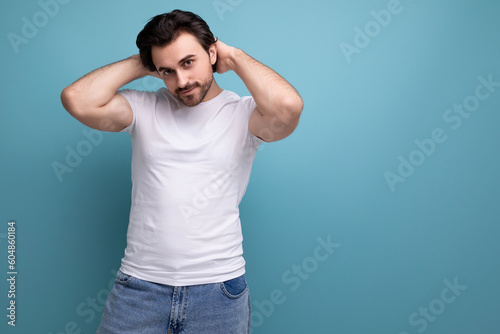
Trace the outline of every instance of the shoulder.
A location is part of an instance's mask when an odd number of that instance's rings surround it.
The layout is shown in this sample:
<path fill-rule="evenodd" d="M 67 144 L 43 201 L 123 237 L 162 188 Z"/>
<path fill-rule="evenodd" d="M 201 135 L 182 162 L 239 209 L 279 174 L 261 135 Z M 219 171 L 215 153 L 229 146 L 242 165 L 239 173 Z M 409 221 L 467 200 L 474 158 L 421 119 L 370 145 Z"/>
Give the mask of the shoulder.
<path fill-rule="evenodd" d="M 175 99 L 166 88 L 161 88 L 156 91 L 143 91 L 132 89 L 122 89 L 117 92 L 124 97 L 129 103 L 133 109 L 144 108 L 153 109 L 160 103 L 167 103 L 170 105 L 178 103 Z"/>
<path fill-rule="evenodd" d="M 252 96 L 244 96 L 240 97 L 237 93 L 228 90 L 224 90 L 221 94 L 223 94 L 223 101 L 226 103 L 230 103 L 234 104 L 236 108 L 245 110 L 249 112 L 253 111 L 255 109 L 256 105 L 254 100 Z"/>
<path fill-rule="evenodd" d="M 124 97 L 131 105 L 133 107 L 139 104 L 142 104 L 147 101 L 155 100 L 158 92 L 143 91 L 132 89 L 122 89 L 117 92 L 117 93 Z"/>

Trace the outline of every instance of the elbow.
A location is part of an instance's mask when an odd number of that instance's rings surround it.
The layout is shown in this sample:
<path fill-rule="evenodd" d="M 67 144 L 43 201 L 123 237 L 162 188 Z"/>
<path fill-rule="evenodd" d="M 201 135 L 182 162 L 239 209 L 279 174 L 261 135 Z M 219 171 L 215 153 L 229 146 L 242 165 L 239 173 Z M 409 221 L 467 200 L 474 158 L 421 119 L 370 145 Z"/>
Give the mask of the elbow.
<path fill-rule="evenodd" d="M 62 92 L 60 98 L 63 106 L 70 114 L 75 115 L 76 111 L 75 107 L 79 104 L 75 102 L 77 99 L 77 95 L 72 86 L 65 87 Z"/>
<path fill-rule="evenodd" d="M 282 106 L 281 110 L 282 120 L 285 123 L 291 123 L 299 119 L 302 112 L 304 106 L 302 98 L 297 94 L 295 96 L 291 96 L 286 98 L 282 101 Z"/>
<path fill-rule="evenodd" d="M 71 103 L 72 97 L 73 93 L 72 95 L 71 87 L 69 86 L 65 88 L 62 91 L 60 96 L 61 102 L 64 108 L 68 111 Z"/>

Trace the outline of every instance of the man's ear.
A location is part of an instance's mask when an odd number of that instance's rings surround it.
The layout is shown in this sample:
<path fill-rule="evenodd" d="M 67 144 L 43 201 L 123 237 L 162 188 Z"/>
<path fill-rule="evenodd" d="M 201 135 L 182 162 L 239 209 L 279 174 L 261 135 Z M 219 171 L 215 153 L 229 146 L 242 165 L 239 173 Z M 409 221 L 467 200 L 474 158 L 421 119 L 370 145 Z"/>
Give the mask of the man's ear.
<path fill-rule="evenodd" d="M 209 49 L 209 53 L 210 61 L 212 66 L 212 70 L 214 73 L 217 72 L 217 47 L 216 43 L 214 43 L 210 45 Z"/>
<path fill-rule="evenodd" d="M 216 43 L 214 43 L 210 45 L 209 49 L 209 53 L 211 65 L 215 65 L 215 64 L 217 60 L 217 48 Z"/>

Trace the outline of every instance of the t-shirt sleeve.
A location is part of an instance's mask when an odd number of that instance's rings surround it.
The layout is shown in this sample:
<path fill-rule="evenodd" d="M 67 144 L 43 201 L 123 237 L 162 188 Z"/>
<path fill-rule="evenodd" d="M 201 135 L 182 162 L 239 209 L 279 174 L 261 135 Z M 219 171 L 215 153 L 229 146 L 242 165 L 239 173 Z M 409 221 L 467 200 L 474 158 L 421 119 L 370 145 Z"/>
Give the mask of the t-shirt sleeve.
<path fill-rule="evenodd" d="M 255 110 L 256 106 L 256 102 L 252 96 L 243 96 L 241 100 L 242 105 L 245 112 L 245 116 L 246 124 L 248 124 L 251 113 Z M 265 142 L 261 139 L 253 134 L 248 130 L 249 137 L 253 144 L 257 147 L 261 144 Z"/>
<path fill-rule="evenodd" d="M 131 107 L 133 114 L 133 119 L 131 124 L 125 128 L 120 131 L 121 132 L 126 132 L 132 135 L 133 131 L 134 131 L 136 122 L 138 109 L 138 105 L 137 101 L 138 99 L 138 95 L 140 95 L 140 93 L 145 93 L 136 90 L 128 89 L 123 89 L 118 91 L 118 93 L 124 97 L 127 100 Z"/>
<path fill-rule="evenodd" d="M 151 116 L 151 113 L 155 111 L 156 102 L 158 98 L 158 94 L 161 94 L 162 90 L 160 88 L 157 92 L 145 91 L 140 91 L 132 89 L 122 89 L 117 92 L 124 97 L 129 103 L 131 107 L 133 114 L 133 119 L 131 124 L 119 132 L 127 132 L 132 136 L 134 132 L 136 132 L 139 126 L 141 128 L 141 119 L 147 118 Z"/>

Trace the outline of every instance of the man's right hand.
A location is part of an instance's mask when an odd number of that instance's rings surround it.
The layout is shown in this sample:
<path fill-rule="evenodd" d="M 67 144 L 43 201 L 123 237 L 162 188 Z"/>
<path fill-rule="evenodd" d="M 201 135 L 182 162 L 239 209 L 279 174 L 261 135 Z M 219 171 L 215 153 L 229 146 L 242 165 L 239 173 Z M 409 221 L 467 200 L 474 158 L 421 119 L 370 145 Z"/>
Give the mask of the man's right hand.
<path fill-rule="evenodd" d="M 148 75 L 152 75 L 159 78 L 157 73 L 148 71 L 143 65 L 138 54 L 134 56 L 112 64 L 103 67 L 93 71 L 84 76 L 63 90 L 61 96 L 61 100 L 64 107 L 70 114 L 82 123 L 92 128 L 103 131 L 107 131 L 118 132 L 130 125 L 133 119 L 133 115 L 131 107 L 127 100 L 117 92 L 122 86 L 132 81 Z"/>

